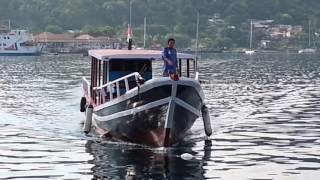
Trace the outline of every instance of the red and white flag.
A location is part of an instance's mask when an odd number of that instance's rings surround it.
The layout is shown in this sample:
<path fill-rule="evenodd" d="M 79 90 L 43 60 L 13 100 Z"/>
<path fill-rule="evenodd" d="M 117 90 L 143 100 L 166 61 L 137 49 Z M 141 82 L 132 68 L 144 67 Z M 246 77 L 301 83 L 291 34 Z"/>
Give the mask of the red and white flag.
<path fill-rule="evenodd" d="M 131 38 L 132 40 L 133 32 L 132 34 L 132 29 L 129 23 L 128 26 L 127 37 L 127 41 L 128 43 Z"/>

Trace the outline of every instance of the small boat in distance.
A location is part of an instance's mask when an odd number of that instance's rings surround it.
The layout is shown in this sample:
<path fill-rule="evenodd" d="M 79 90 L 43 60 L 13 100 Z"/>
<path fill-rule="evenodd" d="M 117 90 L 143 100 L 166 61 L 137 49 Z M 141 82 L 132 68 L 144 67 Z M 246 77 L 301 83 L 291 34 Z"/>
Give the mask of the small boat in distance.
<path fill-rule="evenodd" d="M 312 54 L 317 52 L 317 50 L 311 47 L 311 41 L 312 37 L 310 36 L 312 36 L 311 29 L 311 21 L 309 18 L 309 25 L 308 30 L 309 28 L 308 32 L 309 30 L 308 35 L 308 48 L 302 49 L 301 49 L 297 52 L 300 54 Z"/>
<path fill-rule="evenodd" d="M 55 56 L 60 55 L 56 52 L 50 52 L 45 55 L 49 56 Z"/>
<path fill-rule="evenodd" d="M 312 48 L 305 48 L 307 49 L 302 49 L 297 52 L 300 54 L 312 54 L 317 52 L 317 50 Z"/>
<path fill-rule="evenodd" d="M 93 133 L 119 140 L 140 144 L 155 146 L 169 146 L 180 141 L 185 137 L 187 132 L 193 125 L 196 119 L 202 114 L 206 135 L 209 136 L 212 134 L 208 109 L 204 102 L 204 94 L 198 79 L 197 63 L 193 55 L 178 53 L 179 76 L 177 75 L 169 77 L 153 77 L 153 63 L 158 60 L 162 60 L 161 51 L 147 50 L 106 50 L 90 50 L 89 54 L 91 61 L 91 69 L 90 82 L 85 78 L 83 78 L 83 97 L 81 98 L 80 109 L 81 112 L 86 112 L 86 117 L 84 125 L 84 131 Z"/>
<path fill-rule="evenodd" d="M 257 51 L 253 50 L 247 50 L 246 49 L 245 54 L 251 55 L 255 53 Z"/>

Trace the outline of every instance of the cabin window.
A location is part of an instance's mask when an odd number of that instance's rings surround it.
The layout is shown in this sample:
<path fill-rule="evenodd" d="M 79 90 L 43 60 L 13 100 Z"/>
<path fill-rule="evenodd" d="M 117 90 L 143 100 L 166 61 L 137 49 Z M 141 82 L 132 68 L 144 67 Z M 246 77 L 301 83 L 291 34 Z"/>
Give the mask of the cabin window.
<path fill-rule="evenodd" d="M 131 73 L 136 72 L 140 73 L 143 78 L 147 80 L 152 78 L 152 65 L 151 60 L 147 59 L 118 59 L 114 60 L 110 60 L 109 79 L 109 81 L 113 81 L 114 80 L 122 77 Z"/>

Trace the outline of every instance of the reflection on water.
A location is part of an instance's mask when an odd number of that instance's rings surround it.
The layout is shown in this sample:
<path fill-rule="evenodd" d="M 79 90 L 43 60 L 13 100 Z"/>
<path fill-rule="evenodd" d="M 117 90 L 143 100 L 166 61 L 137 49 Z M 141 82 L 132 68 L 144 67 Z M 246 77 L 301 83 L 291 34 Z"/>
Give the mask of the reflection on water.
<path fill-rule="evenodd" d="M 92 141 L 87 141 L 86 148 L 87 152 L 93 155 L 94 159 L 91 162 L 96 165 L 91 169 L 93 170 L 95 179 L 107 178 L 126 179 L 179 179 L 183 177 L 187 179 L 203 179 L 204 177 L 203 163 L 210 159 L 211 150 L 210 146 L 204 146 L 202 156 L 199 151 L 195 151 L 191 148 L 196 144 L 181 147 L 167 148 L 157 148 L 155 149 L 124 144 L 116 144 L 104 143 Z M 180 155 L 187 152 L 196 156 L 189 161 L 183 160 Z"/>
<path fill-rule="evenodd" d="M 97 137 L 87 137 L 82 134 L 80 121 L 85 117 L 79 112 L 79 102 L 81 94 L 80 78 L 89 74 L 88 59 L 80 56 L 30 57 L 0 57 L 0 179 L 291 179 L 320 179 L 320 92 L 320 62 L 317 55 L 307 56 L 300 56 L 284 54 L 264 54 L 249 56 L 226 54 L 205 56 L 200 64 L 201 80 L 205 82 L 204 87 L 207 104 L 210 110 L 214 134 L 211 138 L 213 145 L 205 145 L 202 120 L 197 121 L 183 144 L 168 149 L 150 148 L 120 143 L 106 142 Z M 192 160 L 184 160 L 180 157 L 185 152 L 193 155 Z M 161 69 L 159 64 L 155 66 Z"/>

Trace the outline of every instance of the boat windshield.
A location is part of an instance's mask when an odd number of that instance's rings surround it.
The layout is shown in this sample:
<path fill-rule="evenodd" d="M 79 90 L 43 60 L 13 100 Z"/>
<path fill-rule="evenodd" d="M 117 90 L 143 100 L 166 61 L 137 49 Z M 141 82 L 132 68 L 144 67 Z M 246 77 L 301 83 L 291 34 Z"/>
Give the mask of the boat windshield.
<path fill-rule="evenodd" d="M 148 80 L 152 78 L 152 65 L 151 60 L 147 59 L 120 59 L 112 60 L 111 58 L 110 62 L 109 77 L 109 81 L 112 81 L 132 73 L 134 72 L 138 72 L 145 80 Z"/>

